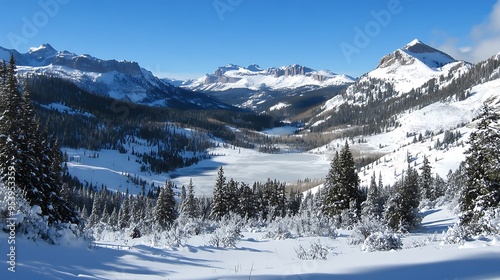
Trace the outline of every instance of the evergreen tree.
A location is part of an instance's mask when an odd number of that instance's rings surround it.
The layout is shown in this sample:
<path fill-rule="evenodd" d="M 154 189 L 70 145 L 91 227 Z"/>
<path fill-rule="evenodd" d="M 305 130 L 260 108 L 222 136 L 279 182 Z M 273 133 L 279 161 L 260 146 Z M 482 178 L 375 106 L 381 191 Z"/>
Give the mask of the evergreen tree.
<path fill-rule="evenodd" d="M 366 201 L 362 203 L 362 214 L 365 216 L 373 218 L 380 218 L 381 216 L 382 209 L 380 196 L 376 181 L 375 174 L 375 173 L 372 174 L 370 186 L 368 190 L 367 197 Z"/>
<path fill-rule="evenodd" d="M 155 215 L 155 221 L 161 228 L 165 229 L 170 228 L 177 216 L 175 209 L 175 199 L 173 190 L 173 186 L 172 182 L 168 181 L 164 187 L 160 189 L 160 192 L 156 204 L 154 211 Z"/>
<path fill-rule="evenodd" d="M 239 214 L 243 217 L 247 217 L 248 219 L 252 219 L 256 217 L 257 217 L 258 212 L 258 208 L 256 198 L 254 193 L 252 189 L 248 184 L 242 183 L 241 182 L 239 193 L 240 193 L 239 198 Z"/>
<path fill-rule="evenodd" d="M 432 168 L 428 159 L 425 155 L 424 157 L 422 167 L 419 169 L 421 170 L 420 181 L 421 199 L 425 199 L 433 201 L 433 200 L 437 199 L 437 195 L 434 191 L 433 186 L 433 178 L 432 174 L 431 169 Z"/>
<path fill-rule="evenodd" d="M 2 92 L 0 92 L 2 104 L 0 105 L 2 110 L 0 113 L 0 164 L 1 178 L 3 182 L 7 182 L 8 172 L 9 167 L 15 169 L 17 174 L 18 174 L 17 170 L 22 168 L 22 164 L 19 157 L 19 149 L 17 140 L 19 139 L 19 121 L 22 115 L 19 110 L 21 109 L 21 98 L 18 83 L 16 78 L 15 63 L 13 55 L 12 55 L 8 66 L 2 72 Z M 16 177 L 16 183 L 18 178 Z M 24 188 L 22 191 L 26 191 Z"/>
<path fill-rule="evenodd" d="M 29 93 L 25 86 L 22 93 L 16 77 L 15 62 L 12 55 L 8 67 L 2 64 L 0 71 L 1 86 L 0 91 L 0 99 L 2 103 L 0 107 L 0 179 L 6 182 L 9 169 L 15 169 L 15 180 L 15 185 L 20 189 L 31 206 L 38 205 L 42 211 L 42 215 L 47 216 L 49 224 L 61 222 L 79 223 L 78 213 L 71 205 L 64 200 L 62 193 L 62 186 L 61 170 L 62 162 L 60 150 L 56 140 L 50 138 L 40 130 L 40 124 L 34 114 L 34 110 Z"/>
<path fill-rule="evenodd" d="M 219 169 L 217 177 L 213 192 L 213 201 L 210 214 L 210 217 L 215 220 L 219 220 L 223 217 L 229 213 L 229 209 L 228 204 L 224 190 L 226 179 L 224 175 L 224 171 L 222 165 Z"/>
<path fill-rule="evenodd" d="M 238 213 L 239 211 L 239 193 L 238 182 L 234 180 L 231 178 L 227 183 L 227 184 L 224 189 L 225 199 L 227 203 L 228 211 L 230 213 Z"/>
<path fill-rule="evenodd" d="M 113 229 L 117 229 L 116 228 L 118 224 L 119 217 L 118 212 L 116 207 L 113 207 L 113 210 L 110 216 L 108 223 Z"/>
<path fill-rule="evenodd" d="M 182 207 L 182 203 L 186 200 L 187 194 L 186 189 L 184 185 L 182 185 L 181 188 L 180 198 L 181 204 L 180 208 Z"/>
<path fill-rule="evenodd" d="M 105 203 L 102 211 L 101 218 L 101 222 L 105 224 L 109 224 L 110 220 L 110 213 L 108 211 L 107 203 Z"/>
<path fill-rule="evenodd" d="M 290 215 L 295 215 L 299 212 L 301 205 L 303 197 L 303 195 L 300 191 L 292 189 L 291 188 L 288 198 L 287 210 Z"/>
<path fill-rule="evenodd" d="M 418 185 L 419 177 L 417 171 L 408 164 L 408 168 L 403 179 L 396 183 L 394 187 L 395 192 L 388 199 L 384 213 L 384 219 L 390 228 L 396 231 L 408 231 L 419 226 L 421 219 L 418 214 L 419 198 L 420 198 Z"/>
<path fill-rule="evenodd" d="M 194 197 L 194 189 L 192 179 L 190 179 L 190 180 L 186 194 L 184 200 L 182 200 L 182 193 L 181 196 L 181 204 L 180 211 L 181 215 L 182 215 L 189 218 L 193 218 L 197 216 L 196 210 L 197 208 L 195 195 Z"/>
<path fill-rule="evenodd" d="M 91 227 L 97 224 L 98 224 L 101 219 L 102 209 L 102 204 L 101 199 L 99 193 L 96 193 L 94 196 L 93 205 L 91 211 L 91 213 L 88 220 L 88 225 Z"/>
<path fill-rule="evenodd" d="M 485 213 L 490 210 L 498 209 L 500 202 L 500 130 L 499 125 L 500 115 L 492 110 L 487 104 L 484 104 L 482 112 L 479 118 L 479 122 L 477 126 L 477 130 L 471 133 L 469 140 L 470 147 L 467 152 L 464 169 L 465 177 L 466 181 L 461 191 L 459 200 L 460 212 L 460 224 L 466 228 L 471 234 L 475 234 L 483 232 L 491 232 L 488 226 L 480 222 Z"/>
<path fill-rule="evenodd" d="M 353 209 L 351 210 L 359 211 L 361 200 L 360 202 L 359 180 L 354 160 L 347 141 L 342 149 L 340 153 L 336 153 L 331 163 L 329 172 L 326 178 L 323 206 L 323 213 L 331 217 L 341 214 L 343 210 Z M 352 213 L 357 217 L 358 213 Z M 355 207 L 350 207 L 355 204 Z"/>
<path fill-rule="evenodd" d="M 118 228 L 120 229 L 124 229 L 130 226 L 130 218 L 131 220 L 130 211 L 130 200 L 129 195 L 125 195 L 125 197 L 121 205 L 118 215 Z"/>
<path fill-rule="evenodd" d="M 193 180 L 189 178 L 189 183 L 186 198 L 186 203 L 184 203 L 183 213 L 189 218 L 195 218 L 196 216 L 196 210 L 197 206 L 196 203 L 196 199 L 194 196 L 194 191 Z"/>

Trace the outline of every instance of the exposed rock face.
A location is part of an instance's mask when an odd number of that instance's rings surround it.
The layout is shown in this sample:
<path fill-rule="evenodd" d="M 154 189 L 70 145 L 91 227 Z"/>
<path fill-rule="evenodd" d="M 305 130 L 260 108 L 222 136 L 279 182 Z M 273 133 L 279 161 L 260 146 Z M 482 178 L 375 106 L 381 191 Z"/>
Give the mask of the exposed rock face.
<path fill-rule="evenodd" d="M 299 65 L 295 64 L 290 66 L 279 68 L 271 68 L 267 70 L 269 74 L 270 74 L 277 78 L 277 77 L 288 76 L 305 75 L 313 71 L 312 69 Z"/>
<path fill-rule="evenodd" d="M 317 81 L 322 82 L 327 81 L 325 80 L 329 79 L 329 77 L 322 75 L 318 73 L 314 73 L 312 77 L 313 77 L 313 79 Z"/>
<path fill-rule="evenodd" d="M 403 54 L 400 50 L 396 50 L 396 51 L 390 54 L 385 56 L 381 59 L 377 68 L 385 68 L 390 66 L 399 61 L 400 65 L 409 65 L 413 63 L 415 58 L 404 55 Z"/>
<path fill-rule="evenodd" d="M 232 83 L 236 82 L 240 80 L 240 78 L 234 77 L 229 77 L 222 75 L 218 76 L 214 75 L 206 75 L 206 77 L 204 83 L 204 84 L 223 83 Z"/>
<path fill-rule="evenodd" d="M 137 75 L 141 74 L 141 68 L 137 62 L 133 62 L 110 60 L 102 60 L 94 58 L 90 56 L 85 55 L 81 56 L 77 56 L 57 55 L 52 62 L 52 64 L 57 65 L 66 66 L 71 68 L 89 72 L 94 72 L 103 73 L 115 71 L 128 75 Z"/>

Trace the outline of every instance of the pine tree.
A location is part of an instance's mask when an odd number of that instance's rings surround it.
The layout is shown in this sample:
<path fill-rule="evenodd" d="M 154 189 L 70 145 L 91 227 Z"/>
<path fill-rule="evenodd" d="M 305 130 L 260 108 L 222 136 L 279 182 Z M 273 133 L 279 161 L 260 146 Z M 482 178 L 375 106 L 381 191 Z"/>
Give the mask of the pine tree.
<path fill-rule="evenodd" d="M 485 103 L 478 123 L 477 130 L 471 133 L 469 140 L 470 147 L 467 152 L 464 169 L 466 181 L 460 193 L 459 203 L 460 211 L 460 224 L 466 228 L 472 234 L 477 234 L 483 232 L 489 233 L 491 229 L 480 221 L 486 212 L 493 209 L 498 209 L 500 202 L 500 130 L 499 125 L 500 115 L 494 111 Z"/>
<path fill-rule="evenodd" d="M 101 199 L 99 193 L 96 193 L 94 196 L 92 209 L 88 220 L 88 225 L 91 227 L 97 224 L 98 224 L 101 219 L 102 209 L 102 204 Z"/>
<path fill-rule="evenodd" d="M 224 171 L 222 165 L 219 170 L 213 192 L 213 201 L 211 210 L 210 217 L 215 220 L 219 220 L 223 217 L 229 213 L 229 209 L 228 204 L 224 190 L 226 179 L 224 175 Z"/>
<path fill-rule="evenodd" d="M 432 174 L 431 169 L 432 168 L 428 159 L 425 155 L 423 161 L 423 163 L 421 169 L 420 181 L 421 199 L 425 199 L 433 201 L 433 200 L 437 199 L 437 196 L 433 189 L 433 178 Z"/>
<path fill-rule="evenodd" d="M 2 70 L 2 77 L 3 76 L 1 97 L 2 105 L 0 105 L 2 110 L 0 117 L 0 164 L 1 178 L 3 182 L 7 182 L 8 167 L 13 168 L 16 170 L 23 168 L 19 158 L 19 149 L 17 141 L 19 137 L 19 122 L 21 115 L 19 111 L 21 107 L 21 98 L 18 83 L 16 78 L 15 63 L 14 58 L 12 55 L 8 67 L 4 70 Z M 16 176 L 16 183 L 18 178 L 20 176 Z"/>
<path fill-rule="evenodd" d="M 384 219 L 390 228 L 396 231 L 408 231 L 417 227 L 420 225 L 421 218 L 418 214 L 419 198 L 420 198 L 418 185 L 419 177 L 417 171 L 408 164 L 408 168 L 404 177 L 393 187 L 395 191 L 389 198 L 386 204 L 384 215 Z"/>
<path fill-rule="evenodd" d="M 341 214 L 343 210 L 353 209 L 352 205 L 355 205 L 354 210 L 359 212 L 361 201 L 360 202 L 359 179 L 353 157 L 348 144 L 346 140 L 345 146 L 341 150 L 340 154 L 336 153 L 331 163 L 330 169 L 326 179 L 323 207 L 323 213 L 331 217 Z M 359 213 L 352 213 L 357 217 Z"/>
<path fill-rule="evenodd" d="M 182 200 L 182 192 L 181 195 L 181 202 L 180 211 L 181 215 L 185 216 L 189 218 L 193 218 L 197 216 L 197 210 L 196 199 L 194 195 L 194 188 L 193 183 L 191 178 L 190 180 L 186 194 L 184 200 Z"/>
<path fill-rule="evenodd" d="M 113 229 L 117 229 L 116 228 L 118 224 L 119 217 L 118 216 L 118 212 L 116 207 L 113 207 L 113 210 L 110 216 L 108 223 Z"/>
<path fill-rule="evenodd" d="M 362 203 L 362 214 L 365 216 L 373 218 L 380 218 L 381 216 L 382 209 L 380 196 L 376 181 L 375 174 L 375 173 L 372 174 L 370 186 L 368 190 L 367 197 L 366 201 Z"/>
<path fill-rule="evenodd" d="M 124 229 L 130 226 L 130 218 L 131 220 L 130 211 L 130 199 L 128 195 L 125 195 L 125 197 L 121 205 L 118 215 L 118 228 L 120 229 Z"/>
<path fill-rule="evenodd" d="M 184 185 L 182 185 L 181 188 L 180 199 L 181 203 L 180 208 L 182 207 L 182 204 L 185 200 L 186 201 L 187 194 L 186 189 Z"/>
<path fill-rule="evenodd" d="M 240 193 L 239 198 L 239 213 L 242 217 L 246 217 L 250 219 L 257 217 L 258 212 L 258 208 L 257 203 L 254 192 L 253 191 L 248 184 L 242 183 L 241 182 L 239 193 Z"/>
<path fill-rule="evenodd" d="M 226 184 L 224 193 L 226 198 L 225 199 L 227 202 L 228 212 L 231 213 L 238 213 L 239 211 L 239 189 L 238 187 L 239 183 L 231 178 Z"/>
<path fill-rule="evenodd" d="M 0 96 L 2 103 L 0 107 L 0 179 L 5 182 L 8 169 L 15 168 L 15 184 L 24 194 L 31 206 L 38 205 L 42 211 L 42 215 L 47 216 L 49 224 L 64 222 L 79 223 L 78 213 L 71 205 L 64 200 L 62 193 L 61 167 L 62 163 L 61 154 L 57 142 L 49 137 L 41 131 L 39 122 L 35 115 L 29 92 L 24 88 L 22 93 L 16 77 L 15 62 L 12 55 L 8 67 L 0 66 L 1 87 Z"/>
<path fill-rule="evenodd" d="M 287 210 L 287 212 L 291 215 L 296 215 L 299 211 L 301 206 L 302 198 L 303 200 L 303 195 L 300 191 L 292 189 L 291 189 L 288 197 Z"/>
<path fill-rule="evenodd" d="M 110 213 L 108 211 L 107 203 L 105 203 L 103 207 L 103 209 L 101 215 L 101 222 L 105 224 L 109 224 L 110 220 Z"/>
<path fill-rule="evenodd" d="M 177 214 L 175 210 L 175 199 L 173 189 L 173 185 L 171 181 L 167 181 L 165 187 L 161 188 L 156 204 L 154 211 L 155 215 L 155 221 L 161 228 L 166 229 L 170 228 L 173 223 L 177 217 Z"/>

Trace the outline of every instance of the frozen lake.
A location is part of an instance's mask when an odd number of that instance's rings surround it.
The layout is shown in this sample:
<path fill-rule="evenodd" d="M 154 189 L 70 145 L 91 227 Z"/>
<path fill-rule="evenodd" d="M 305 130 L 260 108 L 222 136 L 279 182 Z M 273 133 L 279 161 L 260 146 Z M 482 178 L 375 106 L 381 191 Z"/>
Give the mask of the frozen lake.
<path fill-rule="evenodd" d="M 212 158 L 189 167 L 179 169 L 170 173 L 153 174 L 149 172 L 141 172 L 140 164 L 135 161 L 135 156 L 128 154 L 121 154 L 117 151 L 107 150 L 98 151 L 99 157 L 88 156 L 97 152 L 66 148 L 62 149 L 71 157 L 67 165 L 71 175 L 78 177 L 82 182 L 91 183 L 96 186 L 106 185 L 108 189 L 124 192 L 128 190 L 132 194 L 140 193 L 141 188 L 130 181 L 126 175 L 136 176 L 149 183 L 153 183 L 157 186 L 165 184 L 165 180 L 170 180 L 179 186 L 188 185 L 190 179 L 193 179 L 194 189 L 197 196 L 212 196 L 213 188 L 219 167 L 223 166 L 227 179 L 232 178 L 238 181 L 252 184 L 256 181 L 265 182 L 268 178 L 286 182 L 290 182 L 306 178 L 315 179 L 324 178 L 328 171 L 329 163 L 324 156 L 304 153 L 266 154 L 254 150 L 239 148 L 218 148 L 210 149 Z M 134 147 L 137 152 L 140 147 Z"/>
<path fill-rule="evenodd" d="M 299 153 L 277 154 L 263 154 L 255 152 L 250 152 L 247 150 L 245 155 L 234 154 L 230 154 L 222 156 L 214 156 L 211 160 L 207 160 L 190 167 L 180 169 L 170 174 L 172 181 L 178 185 L 187 185 L 192 177 L 196 193 L 199 195 L 211 196 L 217 173 L 219 167 L 223 166 L 226 178 L 251 184 L 256 181 L 265 181 L 269 178 L 287 182 L 295 181 L 299 179 L 311 178 L 324 178 L 328 172 L 329 164 L 322 156 L 310 154 Z"/>

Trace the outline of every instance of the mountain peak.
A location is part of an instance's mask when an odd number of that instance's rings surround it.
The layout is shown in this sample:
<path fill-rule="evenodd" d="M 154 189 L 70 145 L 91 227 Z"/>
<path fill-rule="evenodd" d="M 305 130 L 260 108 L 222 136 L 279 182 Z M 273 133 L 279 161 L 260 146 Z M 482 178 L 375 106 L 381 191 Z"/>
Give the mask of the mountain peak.
<path fill-rule="evenodd" d="M 58 52 L 50 45 L 51 44 L 46 43 L 44 44 L 43 44 L 38 47 L 32 47 L 29 49 L 29 53 L 40 52 L 40 51 L 54 53 Z"/>
<path fill-rule="evenodd" d="M 382 58 L 377 68 L 389 68 L 390 66 L 393 72 L 396 69 L 392 69 L 397 66 L 413 65 L 415 62 L 417 60 L 424 64 L 428 67 L 432 69 L 439 68 L 449 63 L 456 62 L 454 58 L 447 54 L 424 43 L 418 39 L 415 39 L 409 43 L 402 48 Z"/>
<path fill-rule="evenodd" d="M 404 50 L 409 54 L 415 56 L 414 54 L 422 54 L 426 53 L 428 54 L 437 53 L 442 55 L 446 57 L 451 61 L 456 61 L 452 57 L 445 53 L 428 45 L 417 39 L 415 39 L 412 41 L 404 47 L 401 49 Z"/>
<path fill-rule="evenodd" d="M 248 66 L 247 69 L 251 71 L 262 71 L 263 69 L 257 64 L 252 64 Z"/>
<path fill-rule="evenodd" d="M 424 43 L 417 38 L 413 40 L 404 47 L 405 49 L 411 47 L 415 45 L 420 45 L 418 44 L 425 45 Z"/>

